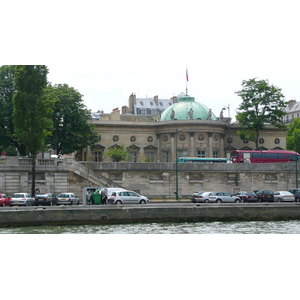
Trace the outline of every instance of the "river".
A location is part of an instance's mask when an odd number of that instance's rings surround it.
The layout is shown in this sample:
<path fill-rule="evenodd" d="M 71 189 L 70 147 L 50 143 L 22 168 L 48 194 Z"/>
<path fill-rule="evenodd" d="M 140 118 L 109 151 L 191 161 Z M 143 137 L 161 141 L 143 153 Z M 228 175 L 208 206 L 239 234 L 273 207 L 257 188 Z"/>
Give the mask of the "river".
<path fill-rule="evenodd" d="M 104 225 L 86 225 L 42 226 L 13 227 L 11 228 L 0 228 L 0 234 L 300 234 L 300 221 L 294 221 L 259 221 L 237 222 L 194 222 L 172 223 L 150 223 L 128 224 Z"/>

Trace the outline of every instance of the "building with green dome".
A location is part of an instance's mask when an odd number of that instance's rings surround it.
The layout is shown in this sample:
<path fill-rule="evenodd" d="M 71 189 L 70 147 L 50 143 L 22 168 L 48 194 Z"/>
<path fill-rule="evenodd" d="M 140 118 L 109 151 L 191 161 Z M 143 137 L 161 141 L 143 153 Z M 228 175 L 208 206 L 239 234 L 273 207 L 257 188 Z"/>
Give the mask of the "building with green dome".
<path fill-rule="evenodd" d="M 204 105 L 195 101 L 195 98 L 188 95 L 183 95 L 178 98 L 178 102 L 173 104 L 163 111 L 161 116 L 160 121 L 183 120 L 217 120 L 217 118 L 213 112 Z"/>
<path fill-rule="evenodd" d="M 105 113 L 99 110 L 89 122 L 94 125 L 99 133 L 100 139 L 98 143 L 92 147 L 88 147 L 74 155 L 77 160 L 100 162 L 111 161 L 111 157 L 104 155 L 108 148 L 114 146 L 125 147 L 129 154 L 131 162 L 141 163 L 146 162 L 175 162 L 177 157 L 202 157 L 225 158 L 235 149 L 255 150 L 255 144 L 247 140 L 241 140 L 237 134 L 241 127 L 237 124 L 233 124 L 230 118 L 223 117 L 223 110 L 217 115 L 208 107 L 198 102 L 191 96 L 186 93 L 182 93 L 169 99 L 160 99 L 156 96 L 152 98 L 138 98 L 133 94 L 129 95 L 128 106 L 114 109 L 111 113 Z M 286 149 L 285 130 L 281 130 L 272 126 L 268 126 L 261 134 L 260 141 L 260 149 Z"/>

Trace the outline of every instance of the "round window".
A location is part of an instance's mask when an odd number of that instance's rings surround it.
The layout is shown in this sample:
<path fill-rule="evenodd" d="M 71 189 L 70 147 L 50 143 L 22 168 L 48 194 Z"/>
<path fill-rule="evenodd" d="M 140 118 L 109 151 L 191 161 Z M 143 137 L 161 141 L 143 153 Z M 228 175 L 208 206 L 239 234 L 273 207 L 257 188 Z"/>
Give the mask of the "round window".
<path fill-rule="evenodd" d="M 205 138 L 203 134 L 200 134 L 198 138 L 200 141 L 204 140 L 204 138 Z"/>
<path fill-rule="evenodd" d="M 180 140 L 183 141 L 185 140 L 185 135 L 183 134 L 182 133 L 179 137 Z"/>
<path fill-rule="evenodd" d="M 136 137 L 135 136 L 131 136 L 130 139 L 131 142 L 135 142 L 136 141 Z"/>
<path fill-rule="evenodd" d="M 116 135 L 113 136 L 113 141 L 115 141 L 115 142 L 119 140 L 119 137 Z"/>

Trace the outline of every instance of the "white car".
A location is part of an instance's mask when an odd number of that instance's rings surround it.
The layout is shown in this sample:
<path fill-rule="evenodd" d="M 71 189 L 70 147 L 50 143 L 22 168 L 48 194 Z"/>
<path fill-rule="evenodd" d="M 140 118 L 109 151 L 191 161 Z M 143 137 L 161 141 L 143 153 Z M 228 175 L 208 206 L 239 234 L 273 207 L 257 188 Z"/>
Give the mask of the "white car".
<path fill-rule="evenodd" d="M 149 200 L 147 197 L 140 195 L 133 191 L 126 190 L 122 191 L 114 191 L 111 196 L 109 200 L 109 203 L 112 204 L 145 204 L 149 202 Z"/>
<path fill-rule="evenodd" d="M 209 202 L 222 203 L 222 202 L 227 203 L 237 203 L 241 202 L 241 199 L 239 197 L 229 194 L 231 193 L 225 192 L 212 192 L 208 198 Z"/>
<path fill-rule="evenodd" d="M 16 206 L 14 205 L 25 206 L 32 206 L 34 202 L 35 198 L 30 195 L 32 194 L 26 193 L 14 193 L 10 201 L 10 206 Z"/>
<path fill-rule="evenodd" d="M 295 201 L 295 196 L 291 193 L 287 191 L 276 191 L 274 194 L 274 201 L 282 202 L 287 201 Z"/>
<path fill-rule="evenodd" d="M 62 204 L 73 205 L 74 203 L 78 205 L 79 203 L 79 198 L 73 193 L 60 193 L 62 194 L 58 195 L 56 203 L 58 205 Z"/>

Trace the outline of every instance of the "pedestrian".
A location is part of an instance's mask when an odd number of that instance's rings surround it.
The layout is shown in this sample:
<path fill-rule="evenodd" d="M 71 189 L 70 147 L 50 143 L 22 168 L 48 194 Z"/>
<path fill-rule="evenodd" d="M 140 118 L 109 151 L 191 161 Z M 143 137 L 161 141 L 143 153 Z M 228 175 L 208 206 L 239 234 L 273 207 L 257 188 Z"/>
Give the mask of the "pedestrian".
<path fill-rule="evenodd" d="M 102 204 L 107 204 L 107 197 L 105 193 L 105 191 L 103 191 L 101 192 L 102 198 L 102 202 L 101 200 Z"/>

